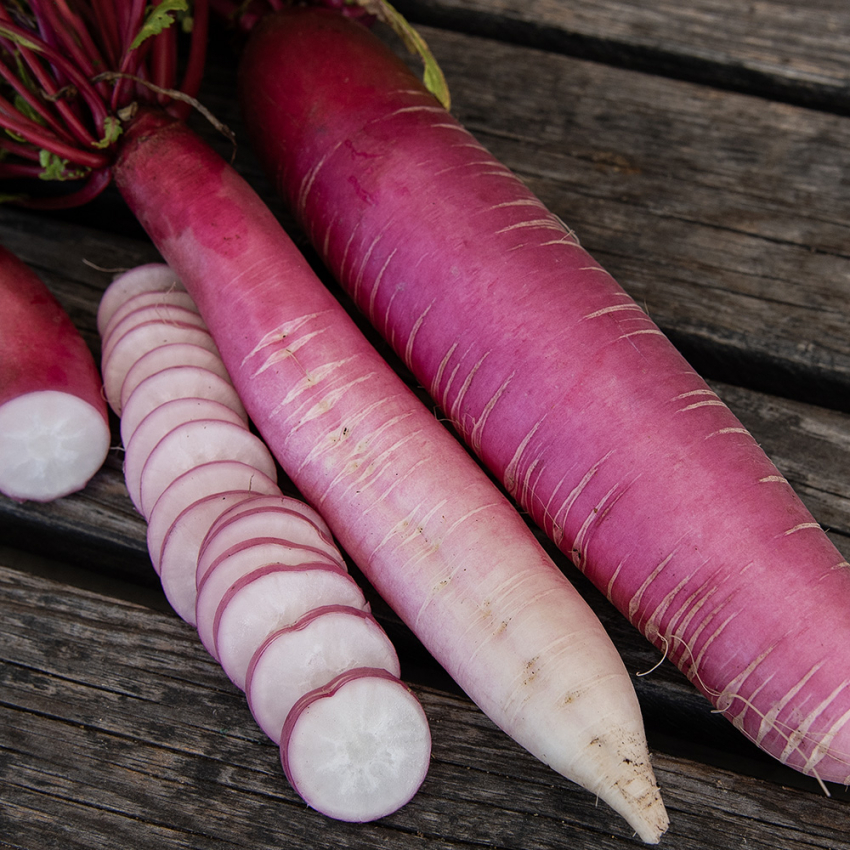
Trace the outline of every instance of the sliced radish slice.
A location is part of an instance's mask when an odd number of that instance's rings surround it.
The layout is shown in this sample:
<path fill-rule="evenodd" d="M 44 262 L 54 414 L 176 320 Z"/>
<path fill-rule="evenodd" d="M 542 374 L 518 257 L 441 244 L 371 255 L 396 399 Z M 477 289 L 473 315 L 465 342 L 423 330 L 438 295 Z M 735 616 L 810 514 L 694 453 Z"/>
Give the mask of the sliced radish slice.
<path fill-rule="evenodd" d="M 251 510 L 270 507 L 271 508 L 280 507 L 301 513 L 305 518 L 309 520 L 329 539 L 333 539 L 333 535 L 323 517 L 307 503 L 298 498 L 283 494 L 273 496 L 259 496 L 249 504 L 231 509 L 222 516 L 211 529 L 211 535 L 215 533 L 218 526 L 228 521 L 244 510 Z"/>
<path fill-rule="evenodd" d="M 418 700 L 401 681 L 382 670 L 359 669 L 342 674 L 329 685 L 303 697 L 288 715 L 281 741 L 281 759 L 285 773 L 292 786 L 309 806 L 328 816 L 342 821 L 367 822 L 389 815 L 410 801 L 424 781 L 430 761 L 431 743 L 428 721 Z"/>
<path fill-rule="evenodd" d="M 115 346 L 128 334 L 135 329 L 149 325 L 157 325 L 163 327 L 194 327 L 207 330 L 206 324 L 196 311 L 174 306 L 165 306 L 157 307 L 153 306 L 138 309 L 124 316 L 121 321 L 114 325 L 102 342 L 102 357 L 104 361 L 108 361 Z"/>
<path fill-rule="evenodd" d="M 291 708 L 307 693 L 325 685 L 345 671 L 361 667 L 381 668 L 397 677 L 401 674 L 398 657 L 388 636 L 371 614 L 359 609 L 335 605 L 313 609 L 291 626 L 274 632 L 253 655 L 246 676 L 245 692 L 251 712 L 258 724 L 271 739 L 279 744 L 284 723 Z"/>
<path fill-rule="evenodd" d="M 129 369 L 120 388 L 120 408 L 124 406 L 131 393 L 140 382 L 151 375 L 173 366 L 196 366 L 205 368 L 231 383 L 230 377 L 220 357 L 216 352 L 193 343 L 171 343 L 152 349 L 140 357 Z"/>
<path fill-rule="evenodd" d="M 136 428 L 145 417 L 158 406 L 173 399 L 190 397 L 211 399 L 232 408 L 247 424 L 248 418 L 243 405 L 233 385 L 209 370 L 194 366 L 175 366 L 163 370 L 152 375 L 141 382 L 130 395 L 121 416 L 120 427 L 122 442 L 127 446 Z"/>
<path fill-rule="evenodd" d="M 324 552 L 345 570 L 346 564 L 336 545 L 308 519 L 301 513 L 282 507 L 285 500 L 281 499 L 277 504 L 266 504 L 260 507 L 255 506 L 256 500 L 240 504 L 238 512 L 229 511 L 214 524 L 202 546 L 202 557 L 199 561 L 199 579 L 214 560 L 223 552 L 242 541 L 259 537 L 276 538 Z"/>
<path fill-rule="evenodd" d="M 177 342 L 190 343 L 202 346 L 217 354 L 218 350 L 210 333 L 205 329 L 192 326 L 152 322 L 137 327 L 123 336 L 111 350 L 109 358 L 101 357 L 101 369 L 106 397 L 118 415 L 123 416 L 120 400 L 121 387 L 129 370 L 136 361 L 149 351 L 162 346 Z"/>
<path fill-rule="evenodd" d="M 239 580 L 226 593 L 218 607 L 213 628 L 214 644 L 218 660 L 227 675 L 236 686 L 244 690 L 246 674 L 252 656 L 271 633 L 295 622 L 310 610 L 323 605 L 339 604 L 368 610 L 368 605 L 357 583 L 347 574 L 334 567 L 324 566 L 291 566 L 274 565 L 261 568 Z"/>
<path fill-rule="evenodd" d="M 173 429 L 161 439 L 150 453 L 142 469 L 139 490 L 140 512 L 146 517 L 161 494 L 176 478 L 193 467 L 215 460 L 237 460 L 245 462 L 271 477 L 276 475 L 276 462 L 267 447 L 258 437 L 241 425 L 215 419 L 187 422 Z"/>
<path fill-rule="evenodd" d="M 199 314 L 197 306 L 187 291 L 177 289 L 165 291 L 144 291 L 130 297 L 118 306 L 106 324 L 101 334 L 102 342 L 106 341 L 116 325 L 129 315 L 143 308 L 158 307 L 176 307 Z"/>
<path fill-rule="evenodd" d="M 159 573 L 159 559 L 164 539 L 170 528 L 182 511 L 205 494 L 216 494 L 235 490 L 250 491 L 257 494 L 271 494 L 280 492 L 275 479 L 240 461 L 222 460 L 199 465 L 182 474 L 169 485 L 156 502 L 148 517 L 147 546 L 154 569 Z"/>
<path fill-rule="evenodd" d="M 196 622 L 195 613 L 197 592 L 195 579 L 197 560 L 200 545 L 211 524 L 220 514 L 231 506 L 251 496 L 251 491 L 242 490 L 211 494 L 197 500 L 185 509 L 176 519 L 167 532 L 162 545 L 159 561 L 159 574 L 163 590 L 172 608 L 184 621 L 194 626 Z"/>
<path fill-rule="evenodd" d="M 142 470 L 151 452 L 163 437 L 175 428 L 184 423 L 201 420 L 219 420 L 229 422 L 247 430 L 247 425 L 239 415 L 226 405 L 209 399 L 187 398 L 177 398 L 164 403 L 153 409 L 139 424 L 125 448 L 124 473 L 127 489 L 134 506 L 141 511 L 140 502 L 140 486 Z"/>
<path fill-rule="evenodd" d="M 97 314 L 97 327 L 101 336 L 114 312 L 127 300 L 142 292 L 181 290 L 185 289 L 169 266 L 163 263 L 151 263 L 138 266 L 118 276 L 110 283 L 100 301 Z"/>
<path fill-rule="evenodd" d="M 105 461 L 110 445 L 110 432 L 103 413 L 75 394 L 57 390 L 40 390 L 19 395 L 0 405 L 0 491 L 13 500 L 51 501 L 82 489 Z"/>
<path fill-rule="evenodd" d="M 200 639 L 209 653 L 218 660 L 215 644 L 215 622 L 219 606 L 229 591 L 240 581 L 262 568 L 275 565 L 298 567 L 325 567 L 342 572 L 336 563 L 322 552 L 274 539 L 261 538 L 243 541 L 225 552 L 206 569 L 203 575 L 196 573 L 196 585 L 197 591 L 195 619 Z M 197 570 L 201 569 L 200 557 Z"/>

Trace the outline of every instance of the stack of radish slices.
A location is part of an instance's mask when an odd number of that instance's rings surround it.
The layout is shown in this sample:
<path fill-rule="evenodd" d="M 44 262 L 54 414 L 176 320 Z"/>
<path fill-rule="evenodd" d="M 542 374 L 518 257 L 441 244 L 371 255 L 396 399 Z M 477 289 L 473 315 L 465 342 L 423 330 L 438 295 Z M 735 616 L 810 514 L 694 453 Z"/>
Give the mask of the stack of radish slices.
<path fill-rule="evenodd" d="M 430 756 L 430 732 L 419 701 L 401 681 L 398 656 L 351 575 L 324 521 L 310 506 L 280 491 L 275 461 L 263 441 L 250 430 L 247 415 L 197 307 L 167 265 L 151 263 L 126 272 L 109 285 L 99 307 L 98 326 L 102 339 L 102 372 L 106 399 L 120 419 L 126 486 L 132 502 L 148 523 L 146 544 L 169 603 L 183 620 L 197 628 L 200 639 L 234 684 L 245 692 L 252 715 L 266 734 L 280 745 L 282 765 L 291 784 L 309 805 L 339 820 L 368 821 L 390 814 L 410 800 L 424 780 Z"/>

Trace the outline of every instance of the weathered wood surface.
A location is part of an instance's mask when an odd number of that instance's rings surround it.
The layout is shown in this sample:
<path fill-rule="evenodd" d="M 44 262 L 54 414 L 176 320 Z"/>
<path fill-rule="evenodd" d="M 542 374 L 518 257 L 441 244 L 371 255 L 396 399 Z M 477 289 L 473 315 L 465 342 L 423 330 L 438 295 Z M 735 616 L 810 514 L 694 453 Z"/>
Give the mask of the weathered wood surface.
<path fill-rule="evenodd" d="M 614 816 L 584 791 L 560 779 L 513 744 L 463 698 L 426 687 L 415 688 L 435 729 L 432 770 L 416 798 L 399 812 L 376 823 L 361 826 L 332 822 L 308 810 L 290 789 L 280 771 L 277 748 L 256 728 L 242 697 L 203 650 L 193 631 L 175 618 L 126 601 L 89 592 L 49 578 L 0 567 L 0 780 L 0 845 L 45 850 L 97 850 L 121 846 L 155 848 L 314 848 L 318 847 L 453 848 L 467 847 L 613 849 L 636 846 Z M 665 843 L 678 850 L 740 848 L 849 850 L 850 809 L 846 803 L 670 756 L 656 754 L 655 765 L 674 822 Z"/>
<path fill-rule="evenodd" d="M 457 116 L 546 200 L 707 375 L 784 472 L 844 554 L 850 556 L 850 213 L 846 179 L 850 162 L 850 119 L 842 114 L 850 61 L 843 57 L 850 20 L 850 3 L 792 5 L 773 0 L 741 7 L 704 0 L 675 4 L 576 0 L 414 0 L 404 4 L 440 26 L 422 28 L 448 76 Z M 264 740 L 237 694 L 188 629 L 167 611 L 144 550 L 144 524 L 125 495 L 117 439 L 106 465 L 84 492 L 49 505 L 19 505 L 0 497 L 0 547 L 0 566 L 0 607 L 0 844 L 36 850 L 55 847 L 414 847 L 609 848 L 634 845 L 616 817 L 517 749 L 456 691 L 413 637 L 374 599 L 432 720 L 436 757 L 425 788 L 413 803 L 387 821 L 363 828 L 331 823 L 307 811 L 283 780 L 274 747 Z M 669 663 L 654 667 L 659 655 L 554 553 L 600 614 L 633 674 L 673 824 L 664 845 L 679 848 L 849 848 L 850 795 L 838 788 L 830 801 L 811 783 L 750 748 Z M 48 218 L 0 207 L 0 241 L 33 265 L 64 303 L 96 353 L 94 309 L 112 271 L 157 257 L 112 190 L 84 210 Z M 221 38 L 213 55 L 203 102 L 242 137 L 233 91 L 233 59 Z M 238 147 L 235 163 L 290 225 L 247 149 Z M 193 125 L 228 157 L 229 143 L 195 118 Z M 25 553 L 40 553 L 62 562 L 47 575 Z M 748 87 L 757 97 L 728 90 Z"/>

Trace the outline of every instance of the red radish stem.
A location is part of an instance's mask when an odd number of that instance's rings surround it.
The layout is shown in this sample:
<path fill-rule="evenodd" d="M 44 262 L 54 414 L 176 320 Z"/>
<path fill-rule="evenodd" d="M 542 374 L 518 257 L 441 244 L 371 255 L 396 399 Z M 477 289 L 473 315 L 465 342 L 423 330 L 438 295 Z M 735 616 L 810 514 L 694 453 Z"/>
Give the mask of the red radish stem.
<path fill-rule="evenodd" d="M 107 152 L 116 186 L 197 304 L 249 415 L 300 492 L 321 512 L 349 555 L 455 679 L 495 722 L 534 754 L 612 805 L 647 842 L 656 842 L 668 823 L 648 757 L 640 711 L 628 673 L 598 619 L 541 547 L 519 514 L 463 449 L 370 346 L 352 320 L 325 289 L 267 207 L 235 171 L 185 127 L 156 107 L 141 105 Z M 89 102 L 95 119 L 107 108 L 81 79 L 79 103 Z M 124 416 L 143 385 L 142 381 L 127 401 Z M 142 88 L 132 92 L 136 101 L 145 100 Z M 116 87 L 116 106 L 127 105 Z M 60 69 L 66 64 L 60 56 L 50 56 Z"/>
<path fill-rule="evenodd" d="M 101 393 L 101 379 L 92 354 L 68 314 L 33 270 L 4 246 L 0 246 L 0 421 L 0 492 L 15 500 L 50 501 L 82 489 L 103 464 L 109 449 L 110 435 L 106 406 Z"/>
<path fill-rule="evenodd" d="M 325 10 L 293 9 L 269 16 L 258 26 L 241 59 L 240 96 L 253 146 L 330 269 L 508 491 L 590 579 L 747 737 L 784 763 L 823 780 L 850 783 L 850 567 L 751 436 L 639 307 L 583 249 L 563 223 L 435 101 L 399 59 L 365 28 Z"/>

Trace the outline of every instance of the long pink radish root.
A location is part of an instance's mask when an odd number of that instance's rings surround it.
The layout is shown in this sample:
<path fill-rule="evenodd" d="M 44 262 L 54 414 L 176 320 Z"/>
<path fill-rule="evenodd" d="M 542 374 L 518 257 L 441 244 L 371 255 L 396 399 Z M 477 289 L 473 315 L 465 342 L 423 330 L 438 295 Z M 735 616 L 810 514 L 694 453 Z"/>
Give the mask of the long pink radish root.
<path fill-rule="evenodd" d="M 199 637 L 236 686 L 247 691 L 250 677 L 249 707 L 263 730 L 278 744 L 293 705 L 325 693 L 334 678 L 369 667 L 369 676 L 361 683 L 360 699 L 383 705 L 372 721 L 356 712 L 360 702 L 340 698 L 333 704 L 351 716 L 327 730 L 305 730 L 306 721 L 299 724 L 301 753 L 312 738 L 321 741 L 332 733 L 337 747 L 333 769 L 337 779 L 306 783 L 307 802 L 330 816 L 363 821 L 388 814 L 410 800 L 425 778 L 430 756 L 430 733 L 424 711 L 398 678 L 401 669 L 393 645 L 373 617 L 361 589 L 347 573 L 345 562 L 320 514 L 303 502 L 283 494 L 277 485 L 275 462 L 262 441 L 249 430 L 246 415 L 215 347 L 171 340 L 175 320 L 207 333 L 193 301 L 164 265 L 155 264 L 132 270 L 112 283 L 100 304 L 104 370 L 112 379 L 112 406 L 122 414 L 122 433 L 127 434 L 124 475 L 132 502 L 147 519 L 150 556 L 170 605 L 181 618 L 198 628 Z M 176 290 L 181 311 L 197 317 L 186 324 L 185 315 L 174 313 Z M 221 387 L 229 387 L 233 402 L 229 407 Z M 213 377 L 217 393 L 203 393 Z M 303 755 L 297 762 L 299 777 L 305 770 Z"/>
<path fill-rule="evenodd" d="M 330 269 L 498 479 L 585 574 L 741 731 L 768 753 L 804 773 L 844 784 L 850 782 L 850 568 L 755 441 L 642 311 L 534 195 L 437 103 L 402 62 L 365 28 L 327 10 L 292 9 L 269 17 L 257 28 L 244 53 L 240 74 L 241 100 L 253 145 Z"/>
<path fill-rule="evenodd" d="M 50 501 L 82 489 L 103 464 L 110 446 L 110 434 L 100 375 L 92 354 L 67 313 L 32 269 L 10 251 L 0 245 L 0 492 L 15 500 Z"/>
<path fill-rule="evenodd" d="M 114 174 L 118 188 L 197 304 L 251 419 L 297 488 L 322 515 L 349 556 L 460 685 L 497 724 L 540 759 L 611 804 L 647 842 L 657 842 L 668 822 L 649 760 L 640 711 L 627 671 L 597 618 L 536 541 L 518 513 L 468 455 L 380 357 L 320 282 L 269 210 L 240 177 L 184 127 L 149 113 L 141 115 L 125 134 Z M 285 571 L 258 567 L 240 575 L 231 592 L 202 600 L 221 563 L 198 585 L 197 614 L 200 629 L 202 602 L 209 650 L 223 649 L 222 632 L 233 610 L 250 609 L 266 587 L 283 582 Z M 234 677 L 241 682 L 244 659 L 235 656 Z M 333 583 L 345 587 L 341 571 Z"/>

